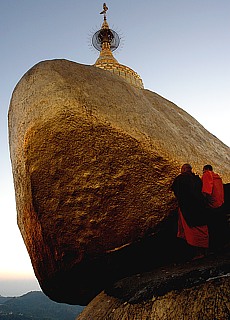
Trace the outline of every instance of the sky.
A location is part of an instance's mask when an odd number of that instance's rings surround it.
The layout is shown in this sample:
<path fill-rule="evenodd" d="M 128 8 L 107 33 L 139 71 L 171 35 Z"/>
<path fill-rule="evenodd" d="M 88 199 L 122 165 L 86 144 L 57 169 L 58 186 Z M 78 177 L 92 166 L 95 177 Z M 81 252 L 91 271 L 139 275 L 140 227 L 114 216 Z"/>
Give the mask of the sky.
<path fill-rule="evenodd" d="M 114 53 L 115 58 L 122 64 L 130 67 L 141 76 L 145 88 L 155 92 L 174 103 L 186 111 L 202 124 L 205 128 L 228 146 L 230 146 L 230 21 L 229 17 L 230 7 L 230 0 L 108 0 L 107 20 L 111 28 L 121 36 L 121 45 Z M 0 39 L 1 43 L 0 56 L 0 144 L 1 151 L 0 162 L 0 296 L 17 296 L 33 290 L 40 290 L 26 249 L 16 222 L 16 209 L 12 174 L 8 142 L 8 109 L 12 93 L 19 80 L 29 69 L 40 61 L 56 59 L 65 59 L 87 65 L 94 64 L 99 54 L 91 45 L 91 37 L 100 27 L 103 21 L 102 8 L 104 2 L 97 0 L 0 0 Z"/>

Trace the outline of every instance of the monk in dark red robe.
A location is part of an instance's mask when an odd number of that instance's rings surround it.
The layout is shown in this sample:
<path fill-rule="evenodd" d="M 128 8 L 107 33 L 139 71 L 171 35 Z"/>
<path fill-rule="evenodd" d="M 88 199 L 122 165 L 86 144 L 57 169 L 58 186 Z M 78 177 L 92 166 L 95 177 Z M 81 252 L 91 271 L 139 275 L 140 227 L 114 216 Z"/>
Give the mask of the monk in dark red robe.
<path fill-rule="evenodd" d="M 188 244 L 194 248 L 195 255 L 194 258 L 200 258 L 204 256 L 206 250 L 209 246 L 209 237 L 208 228 L 205 219 L 206 218 L 205 211 L 205 205 L 204 198 L 202 194 L 202 182 L 199 176 L 194 174 L 192 171 L 192 168 L 190 164 L 184 164 L 181 169 L 181 174 L 176 177 L 172 185 L 172 189 L 177 199 L 179 207 L 178 212 L 178 228 L 177 237 L 184 239 Z"/>

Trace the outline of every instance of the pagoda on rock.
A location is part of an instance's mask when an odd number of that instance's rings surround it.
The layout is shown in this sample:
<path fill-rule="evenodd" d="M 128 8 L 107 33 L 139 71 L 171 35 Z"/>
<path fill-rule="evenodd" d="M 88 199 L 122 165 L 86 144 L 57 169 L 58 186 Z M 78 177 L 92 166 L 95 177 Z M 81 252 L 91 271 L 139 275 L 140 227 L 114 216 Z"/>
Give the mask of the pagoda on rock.
<path fill-rule="evenodd" d="M 96 67 L 113 72 L 115 74 L 120 76 L 126 80 L 127 82 L 136 87 L 142 89 L 144 88 L 142 80 L 140 76 L 134 71 L 130 68 L 119 63 L 114 57 L 112 52 L 117 49 L 120 43 L 120 38 L 118 34 L 114 30 L 110 29 L 107 20 L 106 15 L 108 8 L 104 2 L 103 7 L 103 11 L 100 13 L 104 15 L 104 20 L 100 30 L 95 33 L 92 38 L 92 43 L 95 48 L 100 52 L 100 54 L 94 65 Z"/>

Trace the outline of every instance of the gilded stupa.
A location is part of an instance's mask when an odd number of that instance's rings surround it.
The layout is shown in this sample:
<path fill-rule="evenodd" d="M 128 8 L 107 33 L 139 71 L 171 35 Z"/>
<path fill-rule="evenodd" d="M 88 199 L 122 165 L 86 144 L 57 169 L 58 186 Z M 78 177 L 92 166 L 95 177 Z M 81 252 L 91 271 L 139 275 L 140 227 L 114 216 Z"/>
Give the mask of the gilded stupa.
<path fill-rule="evenodd" d="M 100 13 L 104 15 L 104 20 L 100 30 L 95 33 L 92 38 L 92 43 L 95 48 L 100 52 L 100 54 L 94 65 L 94 66 L 111 72 L 124 78 L 127 82 L 136 87 L 142 89 L 144 88 L 142 80 L 140 76 L 134 71 L 130 68 L 119 63 L 114 57 L 112 52 L 118 48 L 120 41 L 120 39 L 117 33 L 109 27 L 107 20 L 106 15 L 108 8 L 104 2 L 103 7 L 103 11 Z"/>

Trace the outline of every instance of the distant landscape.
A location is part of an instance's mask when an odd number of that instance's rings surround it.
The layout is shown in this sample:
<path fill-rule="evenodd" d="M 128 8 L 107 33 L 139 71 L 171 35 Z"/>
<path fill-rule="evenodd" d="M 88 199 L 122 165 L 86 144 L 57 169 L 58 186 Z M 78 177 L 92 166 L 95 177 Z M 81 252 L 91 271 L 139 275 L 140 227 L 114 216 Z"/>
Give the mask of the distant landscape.
<path fill-rule="evenodd" d="M 80 314 L 84 307 L 77 305 L 72 305 L 57 303 L 49 299 L 43 292 L 39 291 L 33 291 L 19 297 L 4 297 L 0 295 L 0 320 L 11 320 L 75 320 L 78 315 Z"/>

